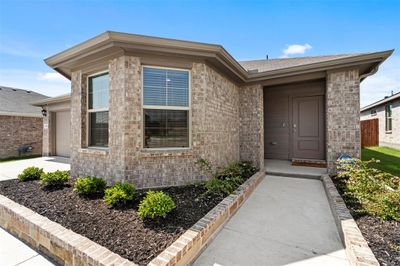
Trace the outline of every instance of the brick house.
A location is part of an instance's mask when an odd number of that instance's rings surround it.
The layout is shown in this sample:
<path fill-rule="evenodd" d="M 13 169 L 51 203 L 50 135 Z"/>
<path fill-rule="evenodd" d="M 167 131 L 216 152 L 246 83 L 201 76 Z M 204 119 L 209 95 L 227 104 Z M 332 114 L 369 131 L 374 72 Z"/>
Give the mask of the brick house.
<path fill-rule="evenodd" d="M 388 96 L 383 99 L 361 108 L 361 120 L 378 119 L 378 124 L 379 146 L 385 146 L 400 149 L 400 92 Z"/>
<path fill-rule="evenodd" d="M 393 51 L 284 59 L 260 60 L 238 62 L 220 45 L 177 40 L 113 32 L 106 32 L 46 59 L 48 65 L 71 80 L 70 112 L 71 116 L 71 176 L 94 175 L 106 178 L 110 182 L 125 180 L 135 183 L 139 187 L 148 187 L 184 184 L 199 179 L 202 175 L 196 162 L 201 158 L 209 160 L 216 166 L 223 166 L 230 162 L 241 160 L 251 161 L 260 168 L 264 168 L 264 159 L 303 160 L 325 162 L 329 170 L 334 170 L 334 162 L 339 154 L 345 153 L 360 157 L 360 141 L 359 84 L 364 78 L 376 72 L 377 68 Z"/>
<path fill-rule="evenodd" d="M 29 155 L 40 155 L 42 152 L 42 136 L 43 122 L 42 109 L 31 105 L 32 102 L 44 99 L 48 97 L 35 92 L 2 86 L 0 86 L 0 159 Z"/>

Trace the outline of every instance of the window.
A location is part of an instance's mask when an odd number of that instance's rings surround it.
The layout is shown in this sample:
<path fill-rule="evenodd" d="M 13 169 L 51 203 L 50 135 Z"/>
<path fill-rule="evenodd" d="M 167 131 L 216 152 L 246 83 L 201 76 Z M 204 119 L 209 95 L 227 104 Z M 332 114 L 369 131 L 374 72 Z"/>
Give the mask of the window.
<path fill-rule="evenodd" d="M 108 73 L 104 73 L 89 77 L 88 102 L 88 113 L 89 142 L 89 146 L 102 147 L 108 147 L 108 110 L 109 88 L 109 77 Z"/>
<path fill-rule="evenodd" d="M 391 132 L 392 130 L 392 106 L 393 105 L 389 104 L 385 106 L 385 128 L 386 132 Z"/>
<path fill-rule="evenodd" d="M 190 108 L 189 103 L 189 71 L 185 70 L 181 70 L 149 67 L 143 67 L 143 102 L 144 124 L 144 148 L 182 148 L 189 147 L 189 112 Z"/>
<path fill-rule="evenodd" d="M 376 116 L 377 114 L 377 113 L 376 109 L 371 109 L 371 116 Z"/>

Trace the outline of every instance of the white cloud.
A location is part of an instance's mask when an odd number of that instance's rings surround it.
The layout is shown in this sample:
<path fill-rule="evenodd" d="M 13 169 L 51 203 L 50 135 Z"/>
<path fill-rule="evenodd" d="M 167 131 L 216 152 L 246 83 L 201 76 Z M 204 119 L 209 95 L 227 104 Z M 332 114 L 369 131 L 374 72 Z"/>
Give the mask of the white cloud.
<path fill-rule="evenodd" d="M 391 94 L 391 90 L 395 93 L 400 91 L 400 56 L 396 55 L 392 55 L 389 59 L 381 65 L 377 73 L 374 75 L 366 78 L 360 85 L 361 89 L 360 96 L 361 94 L 361 107 L 365 106 L 381 99 Z"/>
<path fill-rule="evenodd" d="M 63 76 L 60 74 L 56 72 L 48 72 L 46 73 L 38 73 L 38 78 L 39 80 L 52 81 L 61 81 L 63 82 L 68 80 Z"/>
<path fill-rule="evenodd" d="M 294 55 L 303 54 L 308 50 L 312 48 L 312 46 L 306 43 L 305 45 L 297 44 L 287 45 L 287 48 L 282 51 L 283 52 L 283 56 L 282 54 L 281 58 L 287 58 L 291 55 Z"/>
<path fill-rule="evenodd" d="M 0 85 L 35 91 L 36 92 L 49 96 L 56 96 L 70 92 L 70 81 L 59 74 L 54 72 L 42 72 L 19 69 L 0 69 Z"/>

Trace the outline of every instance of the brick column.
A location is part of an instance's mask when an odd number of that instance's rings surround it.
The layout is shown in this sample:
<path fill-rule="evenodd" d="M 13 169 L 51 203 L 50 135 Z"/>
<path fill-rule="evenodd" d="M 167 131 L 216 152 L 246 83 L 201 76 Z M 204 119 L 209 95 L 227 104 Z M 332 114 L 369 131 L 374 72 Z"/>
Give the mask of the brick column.
<path fill-rule="evenodd" d="M 329 172 L 335 172 L 335 161 L 340 154 L 348 154 L 358 159 L 361 153 L 360 132 L 360 106 L 359 73 L 357 69 L 340 71 L 327 73 L 326 102 L 326 146 L 327 155 L 326 155 Z"/>
<path fill-rule="evenodd" d="M 263 107 L 263 87 L 260 85 L 253 85 L 249 86 L 240 87 L 239 104 L 240 128 L 240 160 L 253 162 L 259 169 L 263 169 L 264 165 L 264 126 L 263 122 L 264 118 Z"/>
<path fill-rule="evenodd" d="M 47 116 L 43 117 L 43 140 L 42 155 L 45 156 L 49 156 L 53 155 L 53 149 L 54 133 L 52 129 L 53 125 L 54 117 L 54 113 L 48 111 L 48 108 L 47 110 Z"/>

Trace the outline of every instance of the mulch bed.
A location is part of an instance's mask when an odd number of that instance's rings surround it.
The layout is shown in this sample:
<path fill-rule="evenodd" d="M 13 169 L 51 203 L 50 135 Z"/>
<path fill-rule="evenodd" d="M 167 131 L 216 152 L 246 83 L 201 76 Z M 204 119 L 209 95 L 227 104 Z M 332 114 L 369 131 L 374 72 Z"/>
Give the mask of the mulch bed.
<path fill-rule="evenodd" d="M 345 195 L 343 189 L 343 185 L 338 179 L 332 178 L 332 179 L 345 202 L 347 207 L 357 224 L 368 244 L 381 265 L 400 265 L 400 222 L 394 221 L 386 221 L 377 217 L 367 214 L 357 202 L 356 200 Z"/>
<path fill-rule="evenodd" d="M 193 185 L 181 187 L 172 187 L 161 189 L 171 196 L 176 204 L 176 209 L 164 219 L 155 221 L 142 221 L 137 214 L 138 204 L 145 191 L 140 191 L 138 199 L 129 206 L 121 209 L 109 208 L 100 197 L 96 198 L 81 198 L 72 188 L 73 180 L 69 185 L 57 190 L 47 190 L 37 181 L 21 182 L 15 180 L 0 181 L 0 193 L 14 201 L 19 203 L 77 233 L 82 235 L 120 255 L 140 265 L 145 265 L 170 245 L 182 234 L 200 219 L 224 198 L 220 196 L 202 196 L 205 191 L 204 185 Z"/>

